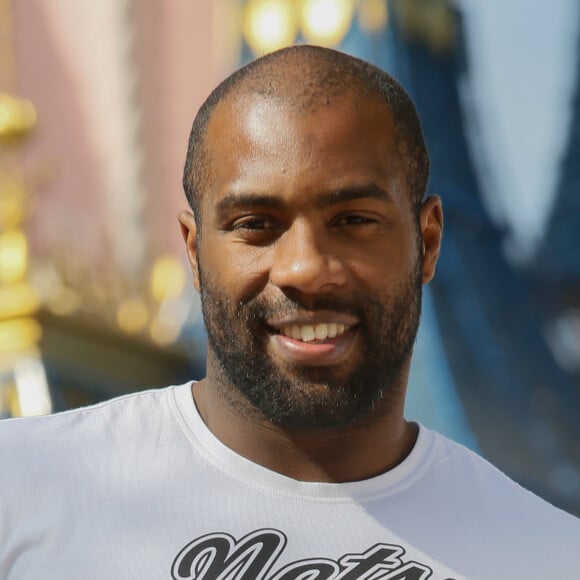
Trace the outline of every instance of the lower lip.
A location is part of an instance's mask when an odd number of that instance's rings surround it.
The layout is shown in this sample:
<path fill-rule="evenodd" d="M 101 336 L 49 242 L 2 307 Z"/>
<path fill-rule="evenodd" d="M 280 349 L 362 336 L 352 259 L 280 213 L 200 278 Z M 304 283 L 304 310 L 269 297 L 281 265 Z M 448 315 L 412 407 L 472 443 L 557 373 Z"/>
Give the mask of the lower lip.
<path fill-rule="evenodd" d="M 314 366 L 320 366 L 337 364 L 348 357 L 353 347 L 357 333 L 355 329 L 350 329 L 343 334 L 335 338 L 322 341 L 317 341 L 305 342 L 293 339 L 282 334 L 276 334 L 272 335 L 272 341 L 276 350 L 282 357 L 291 362 Z"/>

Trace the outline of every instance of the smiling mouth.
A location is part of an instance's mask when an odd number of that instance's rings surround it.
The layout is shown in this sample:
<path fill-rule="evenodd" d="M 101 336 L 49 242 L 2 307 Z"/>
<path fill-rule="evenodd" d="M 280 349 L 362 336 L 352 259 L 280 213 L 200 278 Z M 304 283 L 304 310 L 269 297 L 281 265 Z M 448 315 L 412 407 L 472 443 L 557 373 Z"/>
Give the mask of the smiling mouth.
<path fill-rule="evenodd" d="M 320 323 L 316 324 L 296 324 L 283 326 L 279 329 L 279 333 L 287 337 L 304 342 L 322 341 L 339 337 L 349 330 L 350 326 L 342 323 Z"/>

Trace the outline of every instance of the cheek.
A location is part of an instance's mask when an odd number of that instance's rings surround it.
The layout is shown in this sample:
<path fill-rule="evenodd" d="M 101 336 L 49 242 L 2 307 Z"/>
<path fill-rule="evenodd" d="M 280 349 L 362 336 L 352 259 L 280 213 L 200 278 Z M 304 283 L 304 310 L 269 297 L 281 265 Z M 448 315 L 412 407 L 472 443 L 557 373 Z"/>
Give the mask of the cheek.
<path fill-rule="evenodd" d="M 352 274 L 359 282 L 370 289 L 379 287 L 386 288 L 399 285 L 417 274 L 418 262 L 417 241 L 413 236 L 401 243 L 383 245 L 372 252 L 364 253 L 351 258 L 348 262 L 348 266 Z"/>
<path fill-rule="evenodd" d="M 210 284 L 212 288 L 219 289 L 220 293 L 227 296 L 236 301 L 245 300 L 249 296 L 259 293 L 268 280 L 269 262 L 271 252 L 266 248 L 256 248 L 234 243 L 226 244 L 221 239 L 208 240 L 199 251 L 199 264 L 203 284 Z"/>
<path fill-rule="evenodd" d="M 399 241 L 394 247 L 390 257 L 397 270 L 403 277 L 407 277 L 412 274 L 416 273 L 420 258 L 421 238 L 416 225 L 414 221 L 409 220 L 400 231 Z"/>

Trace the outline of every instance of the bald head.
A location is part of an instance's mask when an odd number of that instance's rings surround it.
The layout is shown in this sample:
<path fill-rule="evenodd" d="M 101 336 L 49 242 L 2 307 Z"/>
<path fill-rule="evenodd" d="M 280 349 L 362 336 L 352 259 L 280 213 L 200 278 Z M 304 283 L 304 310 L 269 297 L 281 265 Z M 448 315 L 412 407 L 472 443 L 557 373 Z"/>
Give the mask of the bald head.
<path fill-rule="evenodd" d="M 305 45 L 299 45 L 283 49 L 253 61 L 224 80 L 209 96 L 200 109 L 194 121 L 190 137 L 183 179 L 183 184 L 189 204 L 199 221 L 199 202 L 207 185 L 211 163 L 211 152 L 207 149 L 205 139 L 208 126 L 216 109 L 221 106 L 235 106 L 236 101 L 249 98 L 265 99 L 277 102 L 299 114 L 316 111 L 321 108 L 331 106 L 336 100 L 348 98 L 356 108 L 365 107 L 365 100 L 379 98 L 393 117 L 395 129 L 394 138 L 397 151 L 400 157 L 400 165 L 412 205 L 418 209 L 426 187 L 429 167 L 429 161 L 418 117 L 411 99 L 400 85 L 387 73 L 364 61 L 331 49 Z"/>

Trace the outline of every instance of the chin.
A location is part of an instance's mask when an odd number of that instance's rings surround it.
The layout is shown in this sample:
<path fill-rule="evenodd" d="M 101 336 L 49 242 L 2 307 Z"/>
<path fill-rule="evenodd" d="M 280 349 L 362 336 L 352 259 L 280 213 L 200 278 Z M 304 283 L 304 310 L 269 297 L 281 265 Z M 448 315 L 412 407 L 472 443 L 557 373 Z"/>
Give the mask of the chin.
<path fill-rule="evenodd" d="M 307 429 L 334 429 L 346 427 L 369 415 L 384 398 L 384 388 L 377 388 L 370 392 L 359 393 L 334 382 L 301 382 L 298 386 L 295 381 L 289 388 L 281 390 L 273 389 L 270 382 L 268 390 L 262 390 L 252 389 L 253 392 L 244 395 L 254 409 L 258 410 L 260 415 L 271 423 L 284 428 Z"/>

